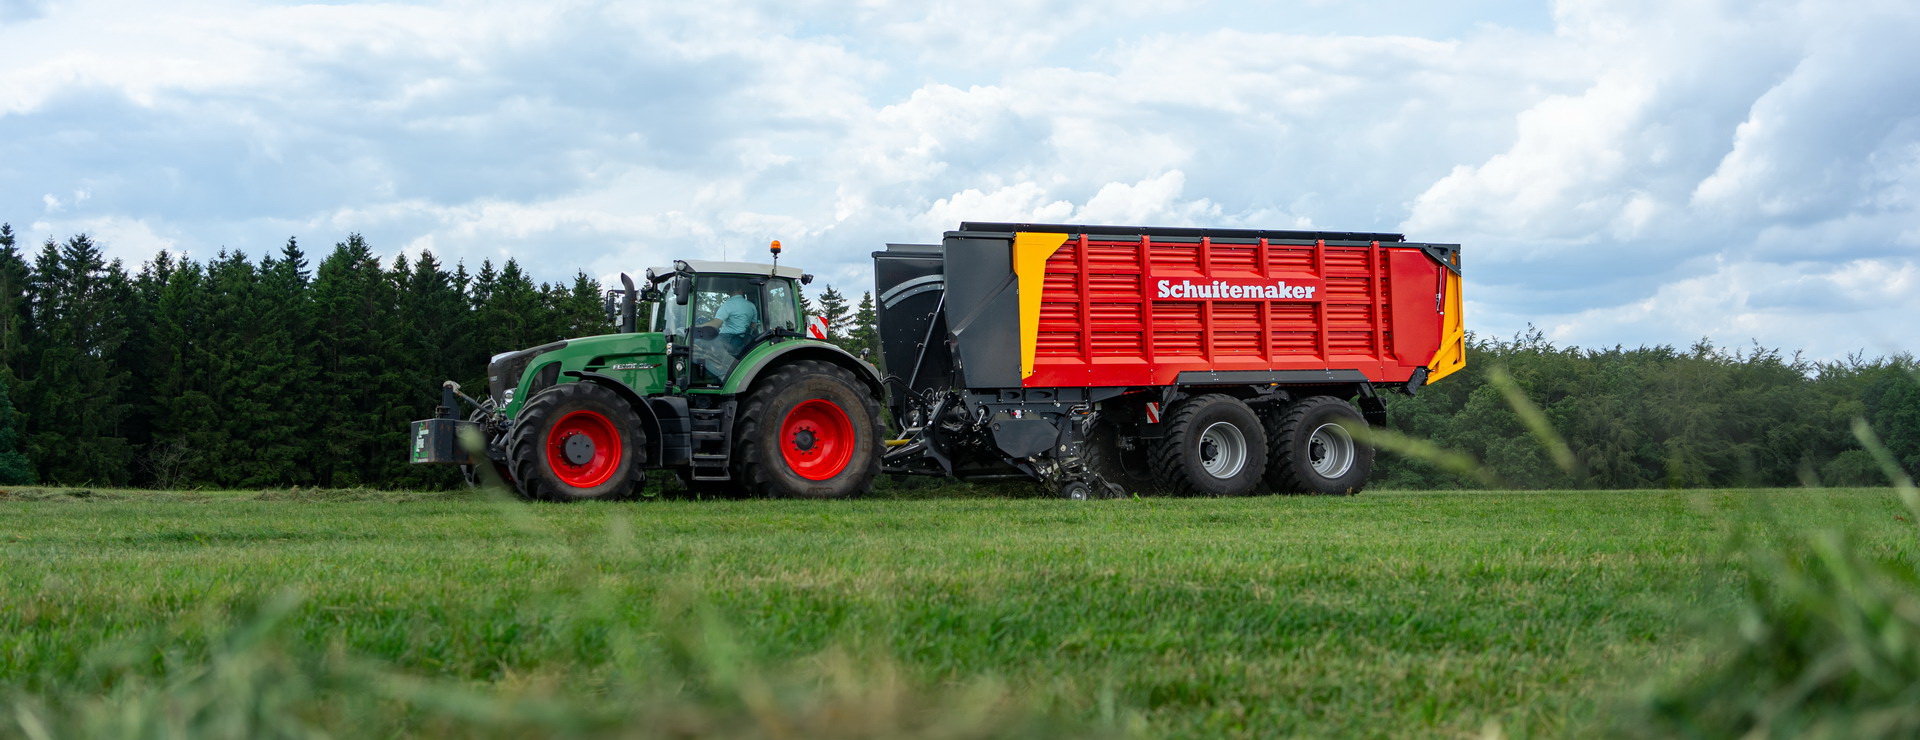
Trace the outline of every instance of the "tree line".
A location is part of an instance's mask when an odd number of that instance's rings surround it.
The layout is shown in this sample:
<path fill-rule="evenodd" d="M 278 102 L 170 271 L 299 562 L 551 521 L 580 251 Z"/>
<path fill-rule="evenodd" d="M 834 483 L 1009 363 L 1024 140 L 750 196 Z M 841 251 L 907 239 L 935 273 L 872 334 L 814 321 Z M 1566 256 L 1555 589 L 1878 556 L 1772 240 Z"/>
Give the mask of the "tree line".
<path fill-rule="evenodd" d="M 358 234 L 341 241 L 315 266 L 295 239 L 256 261 L 240 250 L 224 251 L 204 262 L 161 253 L 135 271 L 107 258 L 87 235 L 46 242 L 32 255 L 19 248 L 11 226 L 0 224 L 0 384 L 9 403 L 0 404 L 0 482 L 119 486 L 432 486 L 452 483 L 447 471 L 410 467 L 405 461 L 407 422 L 429 414 L 441 379 L 453 378 L 479 388 L 491 352 L 609 330 L 598 283 L 580 273 L 569 283 L 537 285 L 515 261 L 448 268 L 429 254 L 384 263 Z"/>
<path fill-rule="evenodd" d="M 1381 454 L 1376 465 L 1374 487 L 1427 489 L 1499 486 L 1533 489 L 1597 488 L 1606 489 L 1818 485 L 1887 485 L 1890 478 L 1853 433 L 1853 420 L 1862 419 L 1908 475 L 1920 476 L 1920 366 L 1911 355 L 1815 362 L 1760 346 L 1736 351 L 1702 340 L 1685 349 L 1668 346 L 1598 349 L 1556 346 L 1532 328 L 1508 340 L 1471 337 L 1467 368 L 1408 397 L 1389 394 L 1389 427 L 1407 439 L 1428 441 L 1457 457 Z M 1552 432 L 1544 436 L 1530 429 L 1521 409 L 1536 408 Z"/>
<path fill-rule="evenodd" d="M 357 234 L 338 242 L 316 265 L 294 239 L 258 259 L 230 249 L 202 262 L 162 252 L 136 269 L 110 259 L 85 234 L 23 250 L 10 226 L 0 223 L 0 484 L 250 488 L 292 486 L 444 487 L 457 483 L 451 470 L 407 464 L 407 423 L 431 414 L 444 378 L 483 392 L 485 365 L 494 353 L 613 331 L 598 281 L 578 271 L 570 281 L 537 284 L 518 262 L 444 265 L 430 253 L 384 260 Z M 1377 466 L 1376 487 L 1443 488 L 1497 484 L 1525 488 L 1611 488 L 1876 483 L 1885 478 L 1849 430 L 1853 418 L 1865 418 L 1909 471 L 1920 472 L 1920 370 L 1911 356 L 1816 363 L 1764 349 L 1735 352 L 1711 346 L 1594 350 L 1554 346 L 1535 332 L 1507 340 L 1474 339 L 1467 369 L 1408 398 L 1389 394 L 1393 430 L 1474 459 L 1475 476 L 1453 467 L 1383 453 Z M 827 318 L 833 343 L 880 362 L 873 295 L 853 297 L 829 286 L 804 301 L 807 313 Z M 1562 468 L 1489 377 L 1502 367 L 1563 438 L 1576 464 Z M 639 310 L 644 330 L 651 307 Z"/>
<path fill-rule="evenodd" d="M 287 486 L 441 487 L 457 482 L 451 470 L 407 463 L 407 422 L 430 415 L 446 378 L 483 392 L 486 363 L 498 352 L 617 330 L 604 311 L 602 285 L 582 272 L 563 283 L 536 283 L 518 262 L 445 265 L 429 253 L 383 261 L 357 233 L 338 243 L 315 265 L 296 239 L 255 260 L 241 250 L 224 250 L 204 262 L 162 252 L 136 269 L 109 259 L 86 234 L 25 249 L 9 224 L 0 224 L 0 484 L 54 483 L 67 485 L 249 488 Z M 836 342 L 855 352 L 878 347 L 870 294 L 855 306 L 829 285 L 810 309 L 829 318 Z M 637 311 L 646 329 L 650 305 Z"/>

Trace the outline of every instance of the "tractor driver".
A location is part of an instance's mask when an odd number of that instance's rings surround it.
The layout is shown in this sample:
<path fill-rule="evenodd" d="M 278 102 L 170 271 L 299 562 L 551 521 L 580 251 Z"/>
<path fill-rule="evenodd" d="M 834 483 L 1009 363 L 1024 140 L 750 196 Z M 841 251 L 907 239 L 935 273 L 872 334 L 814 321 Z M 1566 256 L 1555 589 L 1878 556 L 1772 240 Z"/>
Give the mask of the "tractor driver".
<path fill-rule="evenodd" d="M 701 326 L 718 327 L 718 335 L 721 345 L 729 355 L 737 358 L 749 338 L 747 334 L 751 326 L 758 318 L 758 312 L 752 301 L 746 297 L 747 286 L 743 280 L 727 288 L 727 295 L 716 309 L 711 319 Z"/>

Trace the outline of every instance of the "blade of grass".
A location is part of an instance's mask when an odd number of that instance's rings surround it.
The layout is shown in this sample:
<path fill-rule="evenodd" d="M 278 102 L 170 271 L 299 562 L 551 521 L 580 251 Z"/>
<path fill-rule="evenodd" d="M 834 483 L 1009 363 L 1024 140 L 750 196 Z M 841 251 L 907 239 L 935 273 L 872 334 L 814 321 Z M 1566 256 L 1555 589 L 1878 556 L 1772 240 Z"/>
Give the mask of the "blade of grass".
<path fill-rule="evenodd" d="M 1893 485 L 1901 501 L 1916 518 L 1916 524 L 1920 524 L 1920 490 L 1916 490 L 1914 482 L 1901 467 L 1882 443 L 1865 419 L 1856 417 L 1852 424 L 1852 432 L 1859 442 L 1881 467 Z"/>
<path fill-rule="evenodd" d="M 1488 381 L 1497 388 L 1530 432 L 1548 451 L 1555 464 L 1565 473 L 1577 474 L 1579 466 L 1578 461 L 1564 437 L 1555 430 L 1542 410 L 1529 399 L 1504 366 L 1495 365 L 1488 370 Z"/>

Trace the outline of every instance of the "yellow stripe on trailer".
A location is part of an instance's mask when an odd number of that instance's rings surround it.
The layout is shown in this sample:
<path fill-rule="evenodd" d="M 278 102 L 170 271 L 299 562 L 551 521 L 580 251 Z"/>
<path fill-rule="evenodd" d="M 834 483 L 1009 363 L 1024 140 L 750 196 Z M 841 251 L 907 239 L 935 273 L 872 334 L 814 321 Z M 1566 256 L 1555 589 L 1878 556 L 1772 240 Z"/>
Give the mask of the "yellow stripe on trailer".
<path fill-rule="evenodd" d="M 1441 344 L 1428 366 L 1429 374 L 1426 380 L 1429 384 L 1466 367 L 1466 353 L 1461 276 L 1445 269 L 1441 273 L 1444 281 L 1442 329 Z"/>
<path fill-rule="evenodd" d="M 1021 378 L 1025 378 L 1034 374 L 1039 319 L 1047 260 L 1064 244 L 1068 235 L 1063 233 L 1016 232 L 1014 236 L 1012 248 L 1012 262 L 1017 281 L 1021 352 Z"/>

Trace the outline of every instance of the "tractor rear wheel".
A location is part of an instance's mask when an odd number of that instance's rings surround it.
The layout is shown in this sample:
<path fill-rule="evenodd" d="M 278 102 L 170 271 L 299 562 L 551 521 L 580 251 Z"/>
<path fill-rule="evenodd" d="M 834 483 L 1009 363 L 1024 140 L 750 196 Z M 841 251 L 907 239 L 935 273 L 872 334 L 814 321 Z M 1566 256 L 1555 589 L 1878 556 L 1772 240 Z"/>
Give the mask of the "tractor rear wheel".
<path fill-rule="evenodd" d="M 1312 396 L 1288 405 L 1266 420 L 1270 444 L 1266 477 L 1268 486 L 1275 492 L 1320 495 L 1355 495 L 1365 487 L 1374 455 L 1373 447 L 1355 432 L 1368 429 L 1365 418 L 1346 400 L 1329 396 Z"/>
<path fill-rule="evenodd" d="M 523 498 L 560 501 L 627 499 L 636 495 L 645 454 L 644 439 L 639 421 L 626 400 L 610 389 L 585 381 L 558 384 L 531 397 L 521 410 L 508 436 L 507 455 L 513 481 Z"/>
<path fill-rule="evenodd" d="M 877 400 L 848 370 L 827 362 L 804 360 L 785 365 L 759 380 L 744 401 L 735 423 L 734 478 L 750 495 L 773 497 L 837 498 L 866 494 L 878 470 L 883 434 Z"/>
<path fill-rule="evenodd" d="M 1209 394 L 1190 398 L 1177 405 L 1166 418 L 1165 436 L 1155 441 L 1150 461 L 1156 476 L 1167 488 L 1183 494 L 1210 496 L 1244 496 L 1255 490 L 1267 465 L 1267 439 L 1259 417 L 1242 401 L 1223 394 Z"/>

